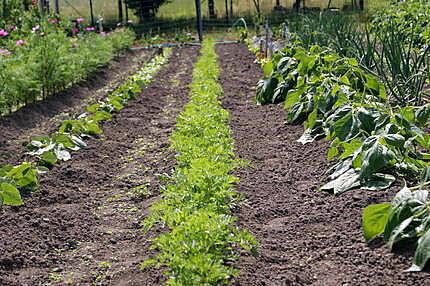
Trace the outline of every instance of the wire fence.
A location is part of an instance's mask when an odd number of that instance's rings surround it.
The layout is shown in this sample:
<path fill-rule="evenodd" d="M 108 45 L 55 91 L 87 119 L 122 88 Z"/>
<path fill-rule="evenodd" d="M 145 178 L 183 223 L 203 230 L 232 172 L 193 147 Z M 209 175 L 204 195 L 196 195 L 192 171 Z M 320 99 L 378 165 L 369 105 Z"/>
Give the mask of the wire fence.
<path fill-rule="evenodd" d="M 209 14 L 209 5 L 208 0 L 201 0 L 202 9 L 203 25 L 205 31 L 209 31 L 230 28 L 238 18 L 244 18 L 249 27 L 254 24 L 257 13 L 255 2 L 259 3 L 259 9 L 261 13 L 267 17 L 270 23 L 277 24 L 282 22 L 285 17 L 285 13 L 292 11 L 295 0 L 214 0 L 214 5 L 213 14 Z M 151 18 L 146 18 L 141 22 L 133 9 L 126 9 L 126 5 L 122 4 L 122 10 L 123 22 L 129 20 L 134 23 L 132 25 L 138 34 L 146 33 L 153 34 L 158 34 L 168 32 L 173 32 L 194 31 L 196 26 L 195 13 L 195 0 L 171 0 L 162 5 L 157 11 L 155 17 Z M 105 27 L 109 29 L 115 28 L 120 20 L 118 5 L 119 0 L 91 0 L 95 21 L 102 20 Z M 91 19 L 89 0 L 59 0 L 60 13 L 64 16 L 71 18 L 85 18 L 89 23 Z M 309 9 L 316 9 L 327 8 L 329 4 L 333 8 L 341 8 L 357 0 L 301 0 L 302 7 Z M 55 1 L 51 0 L 51 5 Z"/>

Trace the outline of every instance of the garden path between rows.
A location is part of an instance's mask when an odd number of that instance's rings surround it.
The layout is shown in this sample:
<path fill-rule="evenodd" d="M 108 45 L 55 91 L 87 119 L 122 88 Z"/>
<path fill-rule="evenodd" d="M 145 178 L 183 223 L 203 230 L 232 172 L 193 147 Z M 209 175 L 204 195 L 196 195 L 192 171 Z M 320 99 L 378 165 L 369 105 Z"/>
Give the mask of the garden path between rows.
<path fill-rule="evenodd" d="M 405 273 L 411 262 L 411 252 L 403 251 L 397 254 L 390 253 L 380 242 L 374 243 L 370 248 L 364 241 L 361 230 L 361 210 L 369 204 L 384 201 L 393 196 L 395 190 L 375 192 L 356 190 L 337 197 L 316 190 L 325 180 L 324 173 L 330 165 L 325 158 L 328 142 L 321 141 L 303 146 L 296 141 L 303 132 L 303 126 L 285 125 L 285 111 L 281 105 L 257 106 L 254 100 L 256 82 L 262 75 L 260 68 L 254 63 L 254 58 L 244 45 L 217 45 L 221 68 L 221 81 L 224 91 L 223 105 L 231 114 L 231 126 L 236 145 L 236 155 L 250 162 L 250 167 L 236 171 L 241 180 L 236 189 L 246 197 L 245 203 L 235 211 L 240 226 L 251 231 L 261 243 L 258 256 L 244 254 L 236 265 L 241 271 L 240 277 L 235 281 L 235 285 L 269 286 L 305 285 L 430 285 L 430 275 L 426 273 Z"/>
<path fill-rule="evenodd" d="M 140 228 L 140 223 L 147 213 L 149 206 L 158 199 L 160 185 L 159 174 L 170 173 L 175 162 L 174 156 L 169 149 L 168 137 L 174 129 L 176 117 L 187 101 L 193 64 L 198 54 L 198 47 L 186 47 L 175 50 L 168 63 L 137 99 L 133 101 L 110 121 L 103 125 L 104 133 L 101 139 L 89 140 L 88 147 L 75 154 L 71 160 L 59 165 L 42 177 L 39 191 L 27 198 L 23 207 L 7 208 L 0 212 L 0 239 L 1 243 L 0 262 L 0 286 L 69 285 L 155 285 L 163 283 L 162 270 L 151 269 L 144 271 L 139 270 L 139 264 L 154 253 L 149 249 L 151 237 L 156 235 L 157 229 L 144 235 Z M 132 188 L 145 185 L 140 189 L 141 197 L 135 197 L 139 193 Z"/>

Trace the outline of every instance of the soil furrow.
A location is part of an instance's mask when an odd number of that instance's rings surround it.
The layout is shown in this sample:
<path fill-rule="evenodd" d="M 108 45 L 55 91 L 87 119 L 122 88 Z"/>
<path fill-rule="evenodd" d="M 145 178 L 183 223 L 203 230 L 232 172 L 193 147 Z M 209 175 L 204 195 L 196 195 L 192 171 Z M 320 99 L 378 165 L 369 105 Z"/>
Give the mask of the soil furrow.
<path fill-rule="evenodd" d="M 4 208 L 0 214 L 0 239 L 2 243 L 0 257 L 0 285 L 135 285 L 158 285 L 163 279 L 161 270 L 140 271 L 137 266 L 153 253 L 148 248 L 154 233 L 142 234 L 139 223 L 146 214 L 150 205 L 157 199 L 160 185 L 158 174 L 169 173 L 175 164 L 174 156 L 168 148 L 168 137 L 174 128 L 176 116 L 186 102 L 193 63 L 199 51 L 194 47 L 176 49 L 167 66 L 162 69 L 151 84 L 145 89 L 137 100 L 133 101 L 112 120 L 103 126 L 104 134 L 101 140 L 90 140 L 88 146 L 77 154 L 69 161 L 58 166 L 42 177 L 40 190 L 25 200 L 25 206 L 18 208 Z"/>
<path fill-rule="evenodd" d="M 231 112 L 231 126 L 236 143 L 236 154 L 242 158 L 250 161 L 251 167 L 237 171 L 241 181 L 237 187 L 238 191 L 244 194 L 247 200 L 235 213 L 239 218 L 239 224 L 253 233 L 261 243 L 258 256 L 244 255 L 237 264 L 242 275 L 235 281 L 235 285 L 430 285 L 430 275 L 426 273 L 404 273 L 411 262 L 411 253 L 405 250 L 391 253 L 378 241 L 369 246 L 364 241 L 361 231 L 361 209 L 373 202 L 382 202 L 394 195 L 394 190 L 374 192 L 357 190 L 337 197 L 316 190 L 325 179 L 324 173 L 329 165 L 325 156 L 328 144 L 322 141 L 303 146 L 296 141 L 303 132 L 302 126 L 285 125 L 285 112 L 281 105 L 257 106 L 254 101 L 255 85 L 262 73 L 245 46 L 233 44 L 217 46 L 222 70 L 221 82 L 224 90 L 223 106 Z"/>

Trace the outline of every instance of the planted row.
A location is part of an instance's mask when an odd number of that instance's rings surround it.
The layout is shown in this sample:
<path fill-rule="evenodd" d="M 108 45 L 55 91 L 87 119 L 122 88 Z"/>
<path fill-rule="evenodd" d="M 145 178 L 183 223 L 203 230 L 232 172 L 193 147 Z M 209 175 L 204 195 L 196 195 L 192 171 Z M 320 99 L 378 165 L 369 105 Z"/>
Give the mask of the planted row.
<path fill-rule="evenodd" d="M 134 33 L 127 29 L 119 29 L 110 33 L 97 33 L 93 31 L 83 31 L 71 26 L 70 22 L 59 18 L 24 18 L 25 20 L 16 25 L 10 25 L 6 27 L 0 27 L 0 116 L 12 112 L 29 103 L 39 100 L 63 90 L 80 81 L 90 76 L 92 72 L 109 62 L 118 52 L 131 46 L 134 40 Z"/>
<path fill-rule="evenodd" d="M 0 204 L 17 206 L 23 204 L 20 192 L 27 191 L 36 191 L 38 183 L 38 174 L 48 171 L 51 167 L 59 161 L 66 161 L 71 159 L 71 152 L 76 151 L 86 147 L 85 138 L 102 134 L 101 123 L 112 118 L 112 114 L 123 109 L 129 100 L 134 99 L 137 94 L 139 94 L 144 86 L 151 82 L 154 76 L 168 59 L 171 50 L 167 49 L 164 55 L 159 55 L 153 58 L 148 64 L 135 74 L 129 77 L 126 82 L 109 95 L 105 101 L 101 101 L 88 107 L 86 113 L 80 115 L 77 119 L 65 120 L 60 126 L 58 131 L 48 136 L 41 136 L 33 137 L 27 146 L 30 155 L 36 156 L 37 160 L 37 164 L 27 162 L 15 167 L 9 165 L 1 166 L 0 171 Z"/>
<path fill-rule="evenodd" d="M 156 225 L 169 229 L 154 240 L 153 247 L 159 251 L 157 257 L 143 262 L 142 267 L 154 265 L 167 267 L 166 274 L 168 278 L 167 285 L 226 285 L 238 271 L 226 263 L 235 259 L 237 255 L 236 251 L 239 246 L 248 250 L 255 246 L 255 240 L 249 233 L 238 229 L 235 225 L 235 219 L 231 214 L 230 208 L 238 203 L 239 196 L 232 188 L 239 179 L 230 173 L 241 164 L 233 154 L 233 141 L 228 124 L 229 114 L 221 106 L 218 98 L 222 93 L 222 89 L 218 82 L 219 70 L 213 40 L 204 40 L 200 57 L 195 66 L 190 94 L 190 101 L 177 119 L 177 128 L 171 136 L 171 147 L 176 152 L 177 163 L 170 184 L 161 189 L 162 199 L 151 207 L 151 213 L 142 224 L 146 230 Z"/>
<path fill-rule="evenodd" d="M 329 171 L 329 182 L 320 188 L 338 194 L 357 188 L 376 190 L 387 188 L 399 177 L 412 184 L 427 184 L 430 180 L 430 136 L 425 130 L 429 127 L 430 105 L 402 107 L 394 104 L 387 95 L 384 86 L 372 75 L 362 70 L 355 59 L 341 57 L 328 49 L 314 46 L 307 50 L 298 43 L 294 43 L 274 56 L 272 60 L 264 64 L 265 78 L 260 81 L 257 88 L 257 100 L 261 103 L 285 102 L 288 123 L 304 123 L 305 131 L 298 141 L 304 144 L 323 138 L 331 140 L 331 145 L 328 152 L 328 159 L 337 161 Z M 386 237 L 392 237 L 406 218 L 404 214 L 394 222 Z M 423 231 L 427 232 L 429 227 L 420 226 L 424 228 L 413 235 L 409 233 L 408 238 L 417 239 L 423 235 Z M 425 215 L 426 221 L 430 221 L 429 212 Z M 421 196 L 423 200 L 428 204 L 426 196 Z M 424 215 L 421 209 L 419 214 Z M 365 235 L 369 238 L 375 236 Z"/>
<path fill-rule="evenodd" d="M 372 72 L 383 82 L 393 100 L 402 106 L 413 105 L 420 106 L 428 95 L 426 91 L 426 84 L 430 79 L 430 0 L 408 0 L 401 3 L 394 2 L 374 15 L 353 14 L 328 11 L 319 14 L 295 15 L 288 16 L 285 23 L 281 28 L 277 36 L 287 38 L 298 38 L 307 50 L 315 45 L 332 48 L 340 56 L 355 58 L 364 69 Z M 293 31 L 294 35 L 289 34 L 288 30 Z"/>

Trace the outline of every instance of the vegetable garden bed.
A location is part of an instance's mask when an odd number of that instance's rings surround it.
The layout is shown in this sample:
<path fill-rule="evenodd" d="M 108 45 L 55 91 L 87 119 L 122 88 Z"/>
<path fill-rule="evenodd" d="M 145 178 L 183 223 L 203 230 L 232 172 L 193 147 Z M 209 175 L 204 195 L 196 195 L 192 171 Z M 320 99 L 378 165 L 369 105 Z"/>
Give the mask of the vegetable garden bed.
<path fill-rule="evenodd" d="M 370 246 L 366 244 L 361 227 L 361 210 L 369 204 L 386 201 L 392 197 L 399 188 L 399 184 L 388 190 L 374 192 L 359 190 L 336 197 L 328 193 L 315 191 L 325 179 L 328 164 L 326 157 L 329 142 L 319 141 L 304 145 L 296 141 L 304 131 L 302 126 L 284 124 L 286 113 L 282 106 L 276 105 L 257 106 L 254 101 L 255 93 L 253 85 L 262 75 L 258 65 L 252 63 L 255 57 L 247 51 L 246 46 L 234 45 L 218 46 L 222 71 L 221 81 L 225 94 L 223 104 L 232 114 L 231 125 L 236 143 L 236 153 L 242 158 L 250 161 L 252 167 L 240 170 L 237 174 L 241 180 L 236 189 L 248 199 L 235 214 L 239 217 L 239 225 L 250 230 L 261 244 L 258 256 L 244 255 L 238 265 L 242 274 L 237 280 L 237 285 L 424 285 L 430 281 L 429 273 L 404 273 L 409 266 L 413 250 L 398 249 L 394 254 L 384 247 L 382 241 L 374 241 Z"/>
<path fill-rule="evenodd" d="M 41 178 L 39 191 L 32 194 L 25 202 L 25 206 L 17 208 L 4 207 L 1 211 L 0 239 L 3 243 L 0 258 L 0 285 L 35 285 L 47 283 L 56 284 L 66 283 L 88 285 L 95 282 L 100 283 L 139 285 L 141 281 L 148 281 L 149 285 L 156 285 L 163 278 L 155 272 L 146 273 L 139 271 L 138 266 L 144 257 L 148 255 L 149 236 L 142 236 L 138 222 L 144 215 L 150 200 L 155 200 L 159 187 L 158 173 L 169 172 L 173 163 L 172 153 L 167 149 L 167 138 L 174 125 L 175 117 L 185 102 L 188 91 L 187 84 L 190 80 L 191 68 L 197 52 L 197 48 L 183 48 L 174 52 L 167 66 L 159 74 L 156 81 L 149 85 L 136 100 L 103 126 L 104 131 L 103 140 L 89 140 L 87 148 L 79 152 L 69 161 L 55 167 Z"/>

